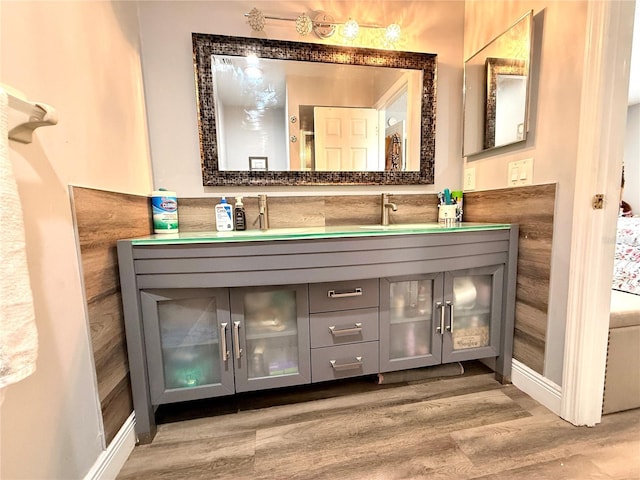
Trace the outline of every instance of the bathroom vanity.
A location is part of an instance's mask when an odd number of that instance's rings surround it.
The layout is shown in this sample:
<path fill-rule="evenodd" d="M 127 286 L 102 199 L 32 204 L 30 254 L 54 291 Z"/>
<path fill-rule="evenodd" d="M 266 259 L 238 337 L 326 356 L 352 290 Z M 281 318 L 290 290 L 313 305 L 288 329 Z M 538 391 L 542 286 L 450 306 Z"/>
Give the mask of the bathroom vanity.
<path fill-rule="evenodd" d="M 161 404 L 227 395 L 242 392 L 312 383 L 473 359 L 490 359 L 499 381 L 509 381 L 511 368 L 518 228 L 511 224 L 459 224 L 446 227 L 430 224 L 321 227 L 260 231 L 164 234 L 118 241 L 118 255 L 138 441 L 149 444 L 155 435 L 155 409 Z"/>

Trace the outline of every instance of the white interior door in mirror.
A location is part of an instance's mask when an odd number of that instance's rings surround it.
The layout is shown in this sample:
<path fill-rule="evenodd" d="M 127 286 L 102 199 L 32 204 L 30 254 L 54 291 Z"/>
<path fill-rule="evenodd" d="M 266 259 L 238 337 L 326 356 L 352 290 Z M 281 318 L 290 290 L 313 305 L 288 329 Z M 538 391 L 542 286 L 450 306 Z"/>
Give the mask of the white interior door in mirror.
<path fill-rule="evenodd" d="M 520 141 L 524 139 L 524 127 L 526 111 L 525 107 L 526 103 L 526 95 L 527 77 L 515 75 L 497 75 L 495 129 L 495 145 L 504 145 L 515 142 Z"/>
<path fill-rule="evenodd" d="M 378 114 L 377 109 L 365 108 L 350 108 L 316 107 L 314 111 L 314 123 L 316 127 L 315 148 L 316 171 L 369 171 L 384 170 L 384 165 L 379 161 Z"/>

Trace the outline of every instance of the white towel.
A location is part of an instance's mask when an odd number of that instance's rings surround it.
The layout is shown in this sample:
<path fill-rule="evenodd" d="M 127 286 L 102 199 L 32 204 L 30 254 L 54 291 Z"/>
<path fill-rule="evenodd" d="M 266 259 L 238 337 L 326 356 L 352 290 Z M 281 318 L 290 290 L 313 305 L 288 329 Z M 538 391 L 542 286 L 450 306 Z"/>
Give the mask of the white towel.
<path fill-rule="evenodd" d="M 0 224 L 1 228 L 0 235 L 1 240 L 0 247 L 0 388 L 18 382 L 34 372 L 36 365 L 38 342 L 32 294 L 30 285 L 25 246 L 24 224 L 20 200 L 9 156 L 8 135 L 8 97 L 6 91 L 0 87 Z"/>

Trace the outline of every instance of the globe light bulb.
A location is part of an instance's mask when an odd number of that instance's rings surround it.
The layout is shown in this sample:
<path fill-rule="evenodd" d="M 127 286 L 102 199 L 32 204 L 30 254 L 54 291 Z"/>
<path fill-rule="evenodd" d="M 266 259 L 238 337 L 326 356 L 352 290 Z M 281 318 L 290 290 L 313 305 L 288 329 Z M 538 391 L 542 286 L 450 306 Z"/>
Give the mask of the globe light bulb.
<path fill-rule="evenodd" d="M 393 44 L 399 41 L 401 33 L 401 29 L 399 25 L 395 23 L 388 25 L 385 31 L 385 38 L 388 43 Z"/>
<path fill-rule="evenodd" d="M 349 19 L 344 25 L 343 30 L 343 36 L 348 40 L 353 40 L 357 37 L 359 30 L 359 26 L 357 22 L 353 19 Z"/>
<path fill-rule="evenodd" d="M 309 16 L 305 13 L 304 13 L 297 17 L 295 24 L 296 26 L 296 30 L 299 35 L 306 36 L 311 32 L 313 27 L 313 23 Z"/>
<path fill-rule="evenodd" d="M 254 7 L 248 14 L 248 22 L 252 29 L 257 32 L 262 31 L 265 25 L 265 16 L 261 11 Z"/>

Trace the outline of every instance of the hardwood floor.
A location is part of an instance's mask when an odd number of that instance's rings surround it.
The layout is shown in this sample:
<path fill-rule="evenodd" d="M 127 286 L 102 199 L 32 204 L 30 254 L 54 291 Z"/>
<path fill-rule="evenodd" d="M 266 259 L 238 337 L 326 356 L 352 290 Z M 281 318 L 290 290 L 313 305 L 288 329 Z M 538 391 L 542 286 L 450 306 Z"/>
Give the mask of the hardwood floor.
<path fill-rule="evenodd" d="M 494 380 L 492 374 L 472 365 L 464 376 L 378 386 L 372 379 L 354 380 L 273 392 L 264 392 L 169 407 L 158 411 L 159 429 L 153 443 L 136 447 L 119 475 L 119 479 L 338 479 L 344 480 L 447 479 L 640 479 L 640 409 L 604 416 L 601 424 L 593 428 L 575 427 L 557 417 L 512 385 L 503 386 Z"/>

